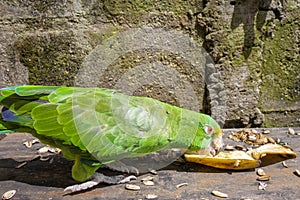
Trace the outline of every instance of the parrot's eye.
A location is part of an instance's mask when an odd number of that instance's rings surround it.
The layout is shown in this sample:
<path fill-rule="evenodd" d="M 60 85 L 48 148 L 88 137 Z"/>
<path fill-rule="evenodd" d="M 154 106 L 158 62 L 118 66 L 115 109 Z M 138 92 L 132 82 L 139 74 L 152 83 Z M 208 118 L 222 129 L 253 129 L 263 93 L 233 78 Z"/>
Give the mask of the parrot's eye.
<path fill-rule="evenodd" d="M 205 125 L 204 128 L 204 130 L 207 135 L 211 135 L 212 134 L 214 130 L 213 127 L 209 126 L 210 125 Z"/>

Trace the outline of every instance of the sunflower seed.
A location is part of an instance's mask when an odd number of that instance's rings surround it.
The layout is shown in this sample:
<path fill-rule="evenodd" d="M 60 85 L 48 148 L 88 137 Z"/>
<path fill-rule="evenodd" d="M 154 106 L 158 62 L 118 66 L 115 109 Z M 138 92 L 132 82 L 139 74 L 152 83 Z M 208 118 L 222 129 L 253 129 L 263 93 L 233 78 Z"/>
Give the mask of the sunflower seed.
<path fill-rule="evenodd" d="M 300 172 L 297 168 L 294 173 L 298 176 L 300 177 Z"/>
<path fill-rule="evenodd" d="M 288 168 L 288 166 L 284 160 L 282 163 L 282 165 L 286 168 Z"/>
<path fill-rule="evenodd" d="M 258 152 L 254 151 L 251 153 L 251 155 L 255 160 L 259 160 L 260 158 L 260 154 Z"/>
<path fill-rule="evenodd" d="M 259 168 L 258 170 L 257 168 L 257 175 L 262 176 L 266 176 L 266 174 L 263 169 Z"/>
<path fill-rule="evenodd" d="M 151 181 L 155 178 L 151 176 L 147 176 L 143 178 L 142 177 L 141 181 Z"/>
<path fill-rule="evenodd" d="M 48 152 L 49 148 L 49 146 L 45 146 L 41 148 L 38 150 L 38 152 L 39 154 L 43 154 Z"/>
<path fill-rule="evenodd" d="M 40 139 L 33 139 L 31 142 L 33 144 L 41 142 L 38 140 Z"/>
<path fill-rule="evenodd" d="M 229 151 L 233 151 L 234 150 L 234 146 L 230 145 L 226 145 L 225 148 L 225 150 Z"/>
<path fill-rule="evenodd" d="M 248 138 L 248 140 L 252 141 L 252 142 L 257 140 L 256 136 L 254 135 L 250 135 Z"/>
<path fill-rule="evenodd" d="M 23 143 L 27 148 L 31 148 L 33 144 L 37 143 L 40 141 L 38 139 L 34 139 L 31 141 L 26 141 Z"/>
<path fill-rule="evenodd" d="M 16 190 L 10 190 L 6 192 L 2 195 L 2 200 L 8 200 L 12 198 L 16 193 Z"/>
<path fill-rule="evenodd" d="M 154 194 L 147 194 L 146 197 L 146 199 L 156 199 L 158 196 Z"/>
<path fill-rule="evenodd" d="M 143 181 L 143 184 L 147 186 L 153 186 L 154 184 L 154 182 L 150 180 L 145 180 L 147 181 Z"/>
<path fill-rule="evenodd" d="M 266 181 L 270 180 L 271 177 L 266 175 L 261 176 L 257 177 L 257 180 L 260 181 Z"/>
<path fill-rule="evenodd" d="M 241 160 L 236 160 L 234 163 L 234 167 L 239 167 L 239 166 L 241 162 Z"/>
<path fill-rule="evenodd" d="M 295 135 L 295 130 L 293 128 L 289 128 L 288 131 L 289 134 L 294 135 Z"/>
<path fill-rule="evenodd" d="M 150 174 L 151 173 L 155 175 L 157 175 L 158 174 L 156 170 L 150 170 Z"/>
<path fill-rule="evenodd" d="M 234 147 L 238 150 L 243 150 L 245 148 L 241 145 L 237 145 Z"/>
<path fill-rule="evenodd" d="M 52 164 L 54 162 L 54 158 L 53 157 L 49 160 L 49 164 Z"/>
<path fill-rule="evenodd" d="M 126 184 L 125 187 L 126 189 L 131 190 L 140 190 L 140 186 L 131 184 Z"/>
<path fill-rule="evenodd" d="M 262 182 L 259 182 L 259 184 L 258 189 L 261 190 L 265 190 L 267 186 L 267 184 Z"/>
<path fill-rule="evenodd" d="M 250 131 L 255 134 L 259 132 L 258 131 L 254 129 Z"/>
<path fill-rule="evenodd" d="M 260 155 L 260 159 L 268 155 L 265 153 L 263 153 Z"/>
<path fill-rule="evenodd" d="M 27 163 L 28 162 L 24 162 L 20 164 L 15 167 L 16 168 L 20 168 L 26 165 Z"/>
<path fill-rule="evenodd" d="M 52 153 L 56 153 L 56 154 L 60 153 L 61 150 L 58 148 L 49 147 L 48 151 Z"/>
<path fill-rule="evenodd" d="M 46 161 L 50 159 L 50 157 L 49 156 L 45 156 L 45 157 L 40 156 L 40 161 Z"/>
<path fill-rule="evenodd" d="M 269 134 L 270 132 L 270 130 L 265 130 L 264 129 L 263 134 Z"/>
<path fill-rule="evenodd" d="M 271 143 L 275 144 L 276 142 L 274 139 L 268 136 L 266 136 L 268 141 Z"/>
<path fill-rule="evenodd" d="M 176 186 L 177 189 L 181 187 L 186 186 L 189 184 L 187 183 L 181 183 L 177 185 Z"/>
<path fill-rule="evenodd" d="M 215 190 L 211 192 L 213 195 L 219 197 L 224 198 L 228 198 L 228 194 L 218 191 Z"/>
<path fill-rule="evenodd" d="M 32 142 L 31 141 L 27 141 L 23 143 L 27 148 L 31 148 L 32 146 Z"/>

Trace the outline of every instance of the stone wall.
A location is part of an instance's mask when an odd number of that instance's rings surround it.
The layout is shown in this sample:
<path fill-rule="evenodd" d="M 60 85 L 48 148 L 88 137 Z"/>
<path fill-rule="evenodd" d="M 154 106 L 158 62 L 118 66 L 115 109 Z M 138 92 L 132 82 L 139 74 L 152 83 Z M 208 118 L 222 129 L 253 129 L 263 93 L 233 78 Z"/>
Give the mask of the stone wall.
<path fill-rule="evenodd" d="M 226 127 L 259 127 L 300 126 L 300 56 L 300 22 L 299 1 L 295 0 L 280 1 L 270 0 L 203 1 L 199 0 L 186 1 L 180 0 L 119 1 L 99 0 L 82 1 L 78 0 L 47 1 L 43 0 L 0 0 L 0 86 L 24 84 L 96 86 L 119 89 L 130 94 L 148 96 L 176 105 L 210 114 Z"/>

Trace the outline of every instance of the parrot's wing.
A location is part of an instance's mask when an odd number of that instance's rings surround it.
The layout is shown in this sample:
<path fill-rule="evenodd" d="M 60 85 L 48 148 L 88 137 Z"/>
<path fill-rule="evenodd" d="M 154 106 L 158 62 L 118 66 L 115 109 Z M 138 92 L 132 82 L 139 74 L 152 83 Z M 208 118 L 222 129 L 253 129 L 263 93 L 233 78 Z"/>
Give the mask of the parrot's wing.
<path fill-rule="evenodd" d="M 88 151 L 97 159 L 101 161 L 113 160 L 117 160 L 140 157 L 155 152 L 175 147 L 176 148 L 187 149 L 197 134 L 198 125 L 200 119 L 198 113 L 181 109 L 158 101 L 150 98 L 140 97 L 130 97 L 120 93 L 95 89 L 81 95 L 74 95 L 72 100 L 73 106 L 73 112 L 77 116 L 74 120 L 81 141 Z M 177 157 L 171 157 L 151 168 L 157 169 L 168 165 L 179 157 L 177 153 Z M 145 162 L 154 163 L 152 157 L 148 157 Z M 86 131 L 87 127 L 92 131 Z M 126 162 L 132 164 L 132 162 Z"/>
<path fill-rule="evenodd" d="M 140 97 L 131 97 L 115 91 L 97 88 L 67 88 L 63 87 L 56 90 L 49 95 L 49 104 L 40 106 L 34 109 L 33 116 L 35 123 L 35 129 L 40 133 L 45 134 L 49 134 L 53 137 L 61 138 L 66 143 L 79 147 L 83 151 L 87 151 L 97 160 L 102 163 L 108 163 L 126 158 L 131 158 L 140 157 L 158 151 L 174 147 L 178 148 L 187 149 L 194 138 L 197 131 L 198 125 L 196 118 L 199 120 L 199 114 L 189 111 L 184 111 L 180 108 L 169 105 L 150 98 Z M 50 113 L 46 110 L 51 110 L 51 117 L 38 113 Z M 165 166 L 178 158 L 176 157 L 164 164 Z M 64 133 L 59 135 L 57 133 Z"/>

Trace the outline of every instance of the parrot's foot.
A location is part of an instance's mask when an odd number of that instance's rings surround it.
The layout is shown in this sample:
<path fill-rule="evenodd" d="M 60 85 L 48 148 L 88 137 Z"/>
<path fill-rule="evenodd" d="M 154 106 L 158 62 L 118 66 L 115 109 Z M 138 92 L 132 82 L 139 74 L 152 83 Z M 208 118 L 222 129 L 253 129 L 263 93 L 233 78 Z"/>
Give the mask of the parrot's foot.
<path fill-rule="evenodd" d="M 65 188 L 64 191 L 65 192 L 73 193 L 76 192 L 82 191 L 93 187 L 101 183 L 114 184 L 122 184 L 132 181 L 130 180 L 134 180 L 138 179 L 134 176 L 133 175 L 126 177 L 122 175 L 114 176 L 106 176 L 100 173 L 97 173 L 97 172 L 91 177 L 93 178 L 89 181 L 83 183 L 70 186 Z"/>
<path fill-rule="evenodd" d="M 129 166 L 120 161 L 116 161 L 116 162 L 108 164 L 107 164 L 104 166 L 112 170 L 126 173 L 130 173 L 134 174 L 139 175 L 139 170 L 136 168 L 132 166 Z"/>

